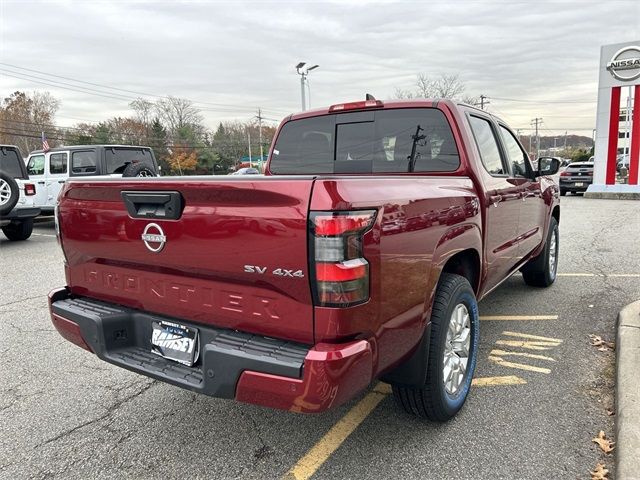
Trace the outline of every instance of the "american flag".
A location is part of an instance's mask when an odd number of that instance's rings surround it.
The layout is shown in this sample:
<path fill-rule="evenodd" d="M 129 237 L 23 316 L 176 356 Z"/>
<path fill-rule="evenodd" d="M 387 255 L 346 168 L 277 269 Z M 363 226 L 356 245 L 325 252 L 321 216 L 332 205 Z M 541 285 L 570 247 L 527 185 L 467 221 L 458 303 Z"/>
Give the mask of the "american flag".
<path fill-rule="evenodd" d="M 42 137 L 41 135 L 42 143 L 42 147 L 45 153 L 46 152 L 50 150 L 50 147 L 48 141 L 44 132 L 42 132 Z"/>

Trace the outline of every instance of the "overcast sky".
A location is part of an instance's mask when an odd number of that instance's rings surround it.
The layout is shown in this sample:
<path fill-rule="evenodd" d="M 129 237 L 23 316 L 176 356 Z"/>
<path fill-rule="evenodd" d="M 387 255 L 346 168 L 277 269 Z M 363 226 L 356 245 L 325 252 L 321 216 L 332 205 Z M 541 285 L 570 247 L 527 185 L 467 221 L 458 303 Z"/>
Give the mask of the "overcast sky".
<path fill-rule="evenodd" d="M 57 120 L 60 126 L 132 114 L 127 105 L 136 94 L 74 82 L 70 79 L 154 95 L 173 95 L 199 102 L 208 126 L 213 128 L 219 120 L 249 119 L 260 106 L 266 117 L 276 120 L 300 108 L 300 83 L 294 67 L 300 60 L 321 66 L 309 75 L 312 107 L 360 99 L 368 92 L 379 98 L 389 98 L 396 88 L 412 89 L 417 72 L 431 75 L 460 74 L 469 95 L 487 95 L 490 99 L 489 110 L 503 117 L 514 128 L 528 128 L 533 117 L 542 117 L 549 134 L 567 130 L 590 136 L 594 127 L 600 45 L 640 39 L 640 1 L 438 1 L 370 2 L 357 1 L 315 2 L 238 2 L 224 1 L 190 2 L 159 1 L 149 2 L 87 1 L 45 2 L 0 0 L 0 96 L 5 97 L 16 90 L 47 90 L 62 101 Z M 81 85 L 92 90 L 91 94 L 67 90 Z M 55 86 L 38 83 L 54 80 L 65 83 Z"/>

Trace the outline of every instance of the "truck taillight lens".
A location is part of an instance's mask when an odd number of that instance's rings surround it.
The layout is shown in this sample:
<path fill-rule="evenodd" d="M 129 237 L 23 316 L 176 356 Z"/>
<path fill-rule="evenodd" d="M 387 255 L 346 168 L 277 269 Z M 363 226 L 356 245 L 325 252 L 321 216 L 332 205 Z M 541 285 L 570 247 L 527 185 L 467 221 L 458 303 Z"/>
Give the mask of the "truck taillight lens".
<path fill-rule="evenodd" d="M 363 236 L 373 225 L 376 215 L 376 210 L 337 212 L 312 212 L 310 216 L 311 225 L 312 269 L 315 282 L 314 295 L 315 305 L 327 307 L 346 307 L 365 302 L 369 299 L 369 265 L 363 254 Z"/>
<path fill-rule="evenodd" d="M 32 184 L 26 183 L 28 184 L 24 184 L 24 189 L 25 195 L 30 196 L 32 196 L 36 194 L 36 188 L 34 184 Z"/>

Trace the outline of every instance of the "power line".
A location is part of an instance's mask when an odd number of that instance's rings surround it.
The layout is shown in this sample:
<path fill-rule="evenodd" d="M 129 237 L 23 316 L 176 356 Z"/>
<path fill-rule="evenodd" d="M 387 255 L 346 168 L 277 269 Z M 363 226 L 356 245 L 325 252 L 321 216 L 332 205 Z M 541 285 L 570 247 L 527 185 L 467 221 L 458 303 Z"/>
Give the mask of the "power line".
<path fill-rule="evenodd" d="M 70 77 L 58 75 L 38 70 L 22 67 L 16 65 L 0 62 L 1 65 L 15 69 L 22 70 L 47 76 L 61 79 L 92 86 L 98 87 L 103 89 L 114 90 L 132 94 L 139 96 L 144 96 L 167 99 L 167 96 L 133 90 L 130 90 L 103 84 L 85 81 Z M 246 105 L 188 100 L 195 104 L 208 105 L 212 106 L 244 110 L 252 110 L 256 107 Z M 42 79 L 43 78 L 20 72 L 8 71 L 13 74 L 25 75 L 36 78 Z M 78 85 L 74 85 L 63 82 L 56 82 L 64 84 L 95 91 L 100 92 L 99 90 L 91 89 Z M 284 112 L 276 109 L 267 109 L 273 112 Z M 55 82 L 57 81 L 45 78 L 45 80 Z M 126 98 L 132 98 L 129 96 L 119 95 Z"/>
<path fill-rule="evenodd" d="M 597 100 L 585 101 L 572 101 L 574 100 L 563 101 L 536 100 L 514 99 L 510 98 L 498 97 L 491 96 L 491 99 L 495 100 L 513 102 L 527 103 L 536 104 L 593 104 L 597 103 Z"/>

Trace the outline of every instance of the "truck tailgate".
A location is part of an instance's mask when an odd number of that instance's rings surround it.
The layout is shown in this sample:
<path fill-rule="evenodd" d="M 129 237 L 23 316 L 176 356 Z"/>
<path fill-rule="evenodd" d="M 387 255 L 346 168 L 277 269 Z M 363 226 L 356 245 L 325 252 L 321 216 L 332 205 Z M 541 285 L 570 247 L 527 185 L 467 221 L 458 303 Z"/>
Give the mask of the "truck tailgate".
<path fill-rule="evenodd" d="M 307 260 L 307 216 L 314 177 L 218 178 L 204 177 L 153 179 L 85 179 L 68 182 L 60 197 L 58 215 L 63 249 L 67 260 L 66 270 L 68 286 L 74 294 L 93 297 L 139 309 L 211 325 L 306 343 L 313 343 L 313 310 Z M 132 218 L 123 199 L 123 192 L 130 198 L 139 198 L 134 194 L 156 192 L 178 192 L 184 206 L 178 219 L 152 217 Z"/>

